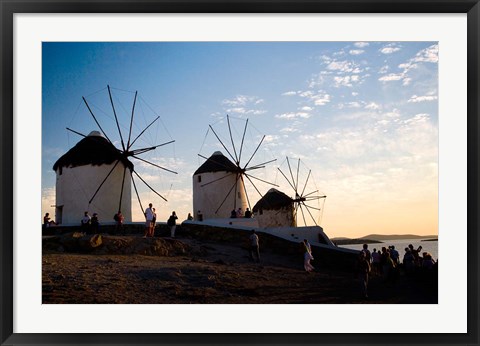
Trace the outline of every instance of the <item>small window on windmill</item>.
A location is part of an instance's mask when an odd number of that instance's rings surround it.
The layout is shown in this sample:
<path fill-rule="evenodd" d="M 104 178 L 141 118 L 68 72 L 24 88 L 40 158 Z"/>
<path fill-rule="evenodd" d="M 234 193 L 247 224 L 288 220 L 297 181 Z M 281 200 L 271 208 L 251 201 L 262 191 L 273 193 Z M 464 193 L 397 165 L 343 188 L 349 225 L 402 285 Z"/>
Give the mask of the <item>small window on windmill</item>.
<path fill-rule="evenodd" d="M 241 198 L 241 194 L 242 193 L 238 192 L 238 198 Z"/>
<path fill-rule="evenodd" d="M 199 184 L 201 181 L 201 176 L 199 174 L 198 179 Z"/>

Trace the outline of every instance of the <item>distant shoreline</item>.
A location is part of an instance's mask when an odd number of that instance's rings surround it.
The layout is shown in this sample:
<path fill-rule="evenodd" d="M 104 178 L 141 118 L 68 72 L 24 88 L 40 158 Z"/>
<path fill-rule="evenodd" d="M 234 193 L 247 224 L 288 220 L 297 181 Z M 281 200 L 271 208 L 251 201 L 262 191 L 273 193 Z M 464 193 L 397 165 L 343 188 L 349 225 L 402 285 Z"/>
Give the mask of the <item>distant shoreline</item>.
<path fill-rule="evenodd" d="M 337 245 L 346 245 L 365 244 L 363 243 L 369 244 L 384 243 L 381 241 L 369 239 L 358 238 L 356 239 L 332 239 L 332 243 L 333 242 Z"/>

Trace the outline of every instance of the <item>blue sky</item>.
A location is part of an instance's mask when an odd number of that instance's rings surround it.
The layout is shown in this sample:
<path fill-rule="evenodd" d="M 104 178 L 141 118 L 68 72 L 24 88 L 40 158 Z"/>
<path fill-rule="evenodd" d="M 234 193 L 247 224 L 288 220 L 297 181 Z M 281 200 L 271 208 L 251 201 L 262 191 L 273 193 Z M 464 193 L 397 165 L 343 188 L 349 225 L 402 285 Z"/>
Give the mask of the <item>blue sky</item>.
<path fill-rule="evenodd" d="M 169 200 L 164 203 L 146 189 L 141 191 L 142 199 L 152 200 L 164 219 L 174 209 L 181 218 L 191 211 L 191 176 L 203 161 L 198 155 L 210 156 L 213 151 L 221 149 L 209 129 L 209 124 L 226 136 L 225 116 L 229 114 L 237 139 L 248 117 L 249 124 L 245 150 L 253 151 L 264 134 L 266 139 L 252 164 L 276 158 L 276 162 L 259 171 L 259 177 L 276 182 L 286 194 L 292 192 L 278 174 L 277 167 L 285 168 L 285 157 L 295 160 L 301 158 L 303 175 L 311 169 L 314 183 L 321 193 L 327 195 L 321 224 L 329 236 L 353 236 L 371 233 L 412 233 L 435 234 L 438 230 L 438 48 L 437 42 L 226 42 L 58 43 L 48 42 L 42 46 L 42 212 L 53 212 L 55 176 L 51 166 L 59 157 L 79 141 L 80 137 L 67 131 L 66 126 L 85 134 L 98 129 L 82 101 L 82 95 L 96 107 L 94 111 L 110 137 L 119 140 L 111 113 L 106 86 L 111 85 L 124 131 L 127 127 L 135 90 L 141 95 L 135 120 L 137 133 L 158 115 L 161 119 L 142 137 L 144 146 L 175 140 L 175 144 L 162 147 L 144 157 L 179 173 L 175 175 L 134 162 L 139 172 Z M 256 192 L 248 190 L 254 204 L 260 197 Z M 260 183 L 256 186 L 264 193 L 271 187 Z M 134 215 L 140 213 L 135 200 L 132 204 Z"/>

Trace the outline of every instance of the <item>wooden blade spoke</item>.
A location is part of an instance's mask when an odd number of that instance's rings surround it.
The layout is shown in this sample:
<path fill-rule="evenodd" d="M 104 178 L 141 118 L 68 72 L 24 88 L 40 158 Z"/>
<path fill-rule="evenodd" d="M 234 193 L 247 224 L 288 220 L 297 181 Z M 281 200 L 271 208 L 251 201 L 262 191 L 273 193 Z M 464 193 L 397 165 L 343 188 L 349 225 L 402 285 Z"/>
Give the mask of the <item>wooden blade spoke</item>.
<path fill-rule="evenodd" d="M 247 203 L 250 210 L 252 210 L 250 202 L 246 188 L 245 183 L 243 176 L 244 175 L 240 175 L 240 178 L 242 181 L 243 186 L 245 194 L 247 199 Z"/>
<path fill-rule="evenodd" d="M 121 160 L 117 160 L 115 164 L 103 180 L 97 189 L 92 197 L 89 201 L 89 204 L 91 204 L 91 203 L 96 196 L 99 191 L 108 178 L 112 173 L 120 161 Z"/>
<path fill-rule="evenodd" d="M 240 163 L 243 147 L 244 140 L 247 128 L 248 123 L 248 119 L 247 118 L 243 134 L 241 143 L 239 156 L 238 161 Z"/>
<path fill-rule="evenodd" d="M 129 135 L 127 145 L 127 151 L 129 150 L 131 146 L 130 143 L 132 130 L 134 114 L 134 113 L 136 102 L 138 90 L 137 92 L 136 90 L 135 95 L 132 110 L 130 125 L 129 130 Z"/>
<path fill-rule="evenodd" d="M 277 168 L 283 176 L 287 181 L 289 184 L 294 190 L 296 192 L 295 188 L 290 181 L 283 172 L 280 168 Z"/>
<path fill-rule="evenodd" d="M 234 184 L 230 189 L 225 197 L 215 212 L 216 215 L 217 213 L 223 205 L 231 193 L 234 188 L 236 187 L 238 179 L 238 175 L 237 174 L 237 179 Z"/>
<path fill-rule="evenodd" d="M 309 214 L 312 219 L 312 220 L 316 226 L 318 226 L 317 223 L 317 222 L 313 216 L 309 209 L 311 208 L 315 209 L 317 209 L 309 206 L 308 207 L 305 203 L 301 203 L 307 208 L 305 208 Z M 305 225 L 306 227 L 306 222 Z"/>
<path fill-rule="evenodd" d="M 250 177 L 254 179 L 258 180 L 271 185 L 277 187 L 279 187 L 279 185 L 275 184 L 259 178 L 249 174 L 245 174 L 245 176 Z"/>
<path fill-rule="evenodd" d="M 307 225 L 304 210 L 303 212 L 302 204 L 299 204 L 299 208 L 301 212 L 303 219 L 305 227 Z"/>
<path fill-rule="evenodd" d="M 85 98 L 86 97 L 82 97 L 83 100 L 89 111 L 89 112 L 92 116 L 95 122 L 101 131 L 102 133 L 109 142 L 112 143 L 112 142 L 106 134 L 96 118 L 91 109 Z"/>
<path fill-rule="evenodd" d="M 295 187 L 296 185 L 296 190 L 298 190 L 299 180 L 299 175 L 300 161 L 300 157 L 298 160 L 297 169 L 297 173 L 296 182 Z"/>
<path fill-rule="evenodd" d="M 305 200 L 309 201 L 313 200 L 317 200 L 326 198 L 326 196 L 311 196 L 309 197 L 305 197 L 304 196 Z"/>
<path fill-rule="evenodd" d="M 247 175 L 245 174 L 246 177 L 250 182 L 261 197 L 263 197 L 263 196 L 260 192 L 256 186 L 250 178 L 249 175 Z"/>
<path fill-rule="evenodd" d="M 125 178 L 126 174 L 127 166 L 125 166 L 124 169 L 123 177 L 122 182 L 120 197 L 118 210 L 121 210 L 121 207 L 123 195 L 124 186 L 125 182 Z"/>
<path fill-rule="evenodd" d="M 87 137 L 87 136 L 79 132 L 73 130 L 67 127 L 66 129 L 69 131 L 73 132 L 74 133 L 83 137 Z"/>
<path fill-rule="evenodd" d="M 238 166 L 239 164 L 239 159 L 237 155 L 235 145 L 233 139 L 229 117 L 227 114 L 227 120 L 229 132 L 232 145 L 236 160 L 235 158 L 235 161 Z"/>
<path fill-rule="evenodd" d="M 313 191 L 307 194 L 301 196 L 304 198 L 305 198 L 315 193 L 318 193 L 318 190 L 314 190 L 316 191 Z"/>
<path fill-rule="evenodd" d="M 290 164 L 288 157 L 286 158 L 288 166 L 292 180 L 293 185 L 292 186 L 296 194 L 296 196 L 298 195 L 298 191 L 297 191 L 295 179 L 294 179 Z"/>
<path fill-rule="evenodd" d="M 174 141 L 176 140 L 172 140 L 168 142 L 167 142 L 157 145 L 151 147 L 136 149 L 132 151 L 129 152 L 129 154 L 136 155 L 142 154 L 149 151 L 154 150 L 159 147 L 169 144 L 176 142 Z"/>
<path fill-rule="evenodd" d="M 167 201 L 167 199 L 160 194 L 149 185 L 134 169 L 133 172 L 149 189 L 160 197 L 165 201 Z"/>
<path fill-rule="evenodd" d="M 141 161 L 156 167 L 163 170 L 176 174 L 178 174 L 177 172 L 170 170 L 164 167 L 160 166 L 156 164 L 146 160 L 138 157 L 136 156 L 131 156 L 134 158 Z"/>
<path fill-rule="evenodd" d="M 224 144 L 223 141 L 222 141 L 214 130 L 212 126 L 210 124 L 209 126 L 210 128 L 220 143 L 226 151 L 230 157 L 231 157 L 233 161 L 237 162 L 237 161 L 230 152 Z"/>
<path fill-rule="evenodd" d="M 145 213 L 141 201 L 136 185 L 134 179 L 133 174 L 131 174 L 131 178 L 138 201 L 143 214 Z M 129 171 L 132 173 L 132 170 Z"/>
<path fill-rule="evenodd" d="M 234 195 L 234 208 L 236 211 L 237 207 L 237 191 L 239 176 L 242 176 L 237 173 L 236 178 L 235 190 Z"/>
<path fill-rule="evenodd" d="M 122 133 L 121 132 L 120 127 L 117 116 L 115 108 L 113 101 L 111 92 L 110 87 L 111 86 L 107 85 L 108 92 L 114 115 L 117 127 L 120 137 L 123 150 L 124 151 L 126 150 L 125 145 L 123 139 Z"/>
<path fill-rule="evenodd" d="M 157 116 L 158 117 L 154 119 L 140 134 L 134 139 L 130 145 L 131 148 L 133 145 L 140 136 L 154 123 L 161 117 Z"/>
<path fill-rule="evenodd" d="M 294 220 L 294 226 L 297 227 L 298 223 L 298 221 L 297 223 L 298 215 L 299 203 L 296 203 L 295 205 Z"/>
<path fill-rule="evenodd" d="M 266 136 L 264 135 L 261 140 L 257 147 L 244 167 L 244 169 L 246 169 L 253 158 L 260 147 L 262 143 Z"/>
<path fill-rule="evenodd" d="M 275 161 L 276 161 L 276 159 L 272 159 L 274 160 L 267 161 L 245 169 L 246 171 L 260 168 L 264 168 L 265 166 L 266 165 Z"/>
<path fill-rule="evenodd" d="M 319 211 L 321 211 L 321 208 L 319 208 L 308 205 L 304 202 L 302 202 L 305 206 L 305 207 Z"/>
<path fill-rule="evenodd" d="M 230 175 L 236 174 L 231 172 L 226 175 L 220 178 L 218 178 L 212 181 L 201 185 L 201 187 L 203 187 L 209 185 L 218 181 L 226 178 L 232 176 Z"/>
<path fill-rule="evenodd" d="M 311 174 L 311 170 L 310 169 L 307 177 L 307 178 L 305 182 L 304 187 L 301 194 L 303 196 L 304 193 L 307 186 L 308 182 L 309 179 Z"/>

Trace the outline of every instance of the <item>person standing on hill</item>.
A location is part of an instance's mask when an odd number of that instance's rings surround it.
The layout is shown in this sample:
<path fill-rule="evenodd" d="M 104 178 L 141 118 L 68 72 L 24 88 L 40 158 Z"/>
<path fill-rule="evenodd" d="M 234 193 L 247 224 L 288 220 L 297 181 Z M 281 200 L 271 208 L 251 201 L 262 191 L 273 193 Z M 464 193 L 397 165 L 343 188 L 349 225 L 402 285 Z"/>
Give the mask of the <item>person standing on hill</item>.
<path fill-rule="evenodd" d="M 372 259 L 372 258 L 370 250 L 368 248 L 368 244 L 363 244 L 363 250 L 361 250 L 365 253 L 366 259 L 370 264 Z"/>
<path fill-rule="evenodd" d="M 115 234 L 120 234 L 124 235 L 123 225 L 124 219 L 124 217 L 121 211 L 119 210 L 117 214 L 116 213 L 114 217 L 115 223 Z"/>
<path fill-rule="evenodd" d="M 96 213 L 94 213 L 91 219 L 91 232 L 94 234 L 98 234 L 99 232 L 99 221 L 98 214 Z"/>
<path fill-rule="evenodd" d="M 251 234 L 249 237 L 249 251 L 250 259 L 253 261 L 260 262 L 259 243 L 259 238 L 255 230 L 251 230 Z"/>
<path fill-rule="evenodd" d="M 81 225 L 82 231 L 86 232 L 84 233 L 89 233 L 90 230 L 91 218 L 88 213 L 88 211 L 85 211 L 84 216 L 81 220 Z"/>
<path fill-rule="evenodd" d="M 307 239 L 304 239 L 302 243 L 303 248 L 304 252 L 304 268 L 306 272 L 311 272 L 315 270 L 315 269 L 311 263 L 309 262 L 314 259 L 312 253 L 311 246 L 308 241 Z"/>
<path fill-rule="evenodd" d="M 236 211 L 236 217 L 238 218 L 242 218 L 244 216 L 241 208 L 237 208 L 239 209 Z"/>
<path fill-rule="evenodd" d="M 176 221 L 178 218 L 175 211 L 173 211 L 167 222 L 167 226 L 171 227 L 170 228 L 170 230 L 171 238 L 175 238 L 176 222 Z"/>
<path fill-rule="evenodd" d="M 152 208 L 153 214 L 151 230 L 151 237 L 154 237 L 155 233 L 156 223 L 157 218 L 156 209 L 154 208 Z"/>
<path fill-rule="evenodd" d="M 148 236 L 153 236 L 152 233 L 152 222 L 154 217 L 154 213 L 152 209 L 152 203 L 149 203 L 149 208 L 145 209 L 145 218 L 146 218 L 144 238 L 145 238 Z"/>
<path fill-rule="evenodd" d="M 368 288 L 369 274 L 371 269 L 370 265 L 370 261 L 366 258 L 366 255 L 364 251 L 360 251 L 359 254 L 357 264 L 357 269 L 359 281 L 360 282 L 361 292 L 364 297 L 364 298 L 368 298 L 367 290 Z"/>

